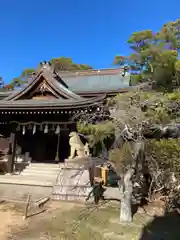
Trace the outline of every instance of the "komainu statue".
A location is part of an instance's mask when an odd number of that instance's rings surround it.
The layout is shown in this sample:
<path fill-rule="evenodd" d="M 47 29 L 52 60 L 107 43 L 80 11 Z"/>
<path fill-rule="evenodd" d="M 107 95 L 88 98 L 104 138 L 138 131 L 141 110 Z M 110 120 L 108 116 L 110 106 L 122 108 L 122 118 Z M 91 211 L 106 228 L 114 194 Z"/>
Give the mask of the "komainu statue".
<path fill-rule="evenodd" d="M 81 140 L 79 136 L 76 132 L 71 132 L 69 135 L 70 139 L 69 140 L 70 150 L 70 154 L 69 159 L 72 159 L 76 157 L 85 157 L 89 156 L 90 152 L 89 154 L 89 147 L 87 142 L 85 145 L 84 145 Z"/>

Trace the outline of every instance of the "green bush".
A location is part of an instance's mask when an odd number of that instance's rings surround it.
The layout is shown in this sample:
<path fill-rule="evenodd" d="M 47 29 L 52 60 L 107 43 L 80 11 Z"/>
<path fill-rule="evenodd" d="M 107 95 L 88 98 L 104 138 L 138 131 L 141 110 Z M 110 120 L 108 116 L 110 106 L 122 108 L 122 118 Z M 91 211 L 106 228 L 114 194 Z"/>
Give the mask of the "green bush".
<path fill-rule="evenodd" d="M 152 156 L 156 161 L 160 168 L 161 169 L 165 171 L 174 172 L 176 176 L 180 177 L 180 139 L 162 139 L 159 141 L 155 140 L 151 140 L 148 144 L 148 154 Z"/>
<path fill-rule="evenodd" d="M 168 93 L 167 95 L 167 98 L 170 100 L 180 100 L 180 90 L 177 90 L 172 93 Z"/>
<path fill-rule="evenodd" d="M 78 132 L 87 136 L 89 145 L 92 150 L 92 154 L 95 156 L 97 156 L 103 152 L 105 146 L 106 149 L 109 149 L 111 147 L 114 140 L 114 125 L 112 122 L 108 121 L 97 124 L 87 124 L 81 121 L 79 121 L 77 125 L 77 128 Z"/>
<path fill-rule="evenodd" d="M 81 121 L 77 123 L 77 126 L 78 132 L 83 134 L 89 137 L 89 140 L 93 142 L 95 145 L 95 143 L 104 141 L 105 139 L 110 137 L 114 135 L 114 124 L 112 122 L 108 121 L 97 124 L 87 124 Z"/>

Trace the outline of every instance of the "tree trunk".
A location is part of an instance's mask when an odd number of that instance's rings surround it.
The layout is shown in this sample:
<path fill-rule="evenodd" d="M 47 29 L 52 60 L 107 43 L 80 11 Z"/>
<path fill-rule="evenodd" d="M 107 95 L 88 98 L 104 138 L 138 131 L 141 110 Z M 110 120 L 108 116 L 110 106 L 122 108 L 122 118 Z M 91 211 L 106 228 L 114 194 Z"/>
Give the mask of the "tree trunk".
<path fill-rule="evenodd" d="M 133 169 L 129 169 L 124 176 L 124 178 L 121 186 L 120 187 L 121 200 L 120 217 L 120 221 L 123 222 L 131 222 L 132 220 L 132 211 L 131 207 L 132 203 L 132 198 L 133 186 L 131 178 L 134 172 L 134 170 Z"/>

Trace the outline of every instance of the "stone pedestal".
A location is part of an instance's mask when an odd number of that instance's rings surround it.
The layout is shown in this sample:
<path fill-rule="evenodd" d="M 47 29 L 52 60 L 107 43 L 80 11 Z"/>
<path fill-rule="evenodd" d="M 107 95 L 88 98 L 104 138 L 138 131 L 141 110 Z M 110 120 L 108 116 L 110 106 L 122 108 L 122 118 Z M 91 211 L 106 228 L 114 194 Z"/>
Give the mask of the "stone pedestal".
<path fill-rule="evenodd" d="M 90 181 L 89 170 L 89 160 L 86 156 L 85 158 L 79 158 L 71 160 L 67 159 L 64 164 L 61 165 L 61 168 L 59 176 L 57 178 L 56 184 L 53 188 L 52 199 L 57 200 L 67 200 L 72 201 L 76 200 L 85 201 L 90 191 L 92 190 Z"/>

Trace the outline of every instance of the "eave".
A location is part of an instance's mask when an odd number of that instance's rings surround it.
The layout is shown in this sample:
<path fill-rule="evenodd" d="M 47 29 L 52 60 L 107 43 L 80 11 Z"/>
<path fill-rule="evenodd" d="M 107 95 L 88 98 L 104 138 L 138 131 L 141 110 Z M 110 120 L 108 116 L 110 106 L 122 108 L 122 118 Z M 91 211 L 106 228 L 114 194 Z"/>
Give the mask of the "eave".
<path fill-rule="evenodd" d="M 94 91 L 80 92 L 76 92 L 76 94 L 80 95 L 82 97 L 96 97 L 100 95 L 101 94 L 105 94 L 106 96 L 107 97 L 116 96 L 116 95 L 121 93 L 125 93 L 129 91 L 130 87 L 128 88 L 113 90 L 111 92 L 111 90 L 104 92 L 105 91 L 100 92 Z"/>
<path fill-rule="evenodd" d="M 47 110 L 45 109 L 51 110 L 72 109 L 79 109 L 88 108 L 94 106 L 96 106 L 101 103 L 105 100 L 106 96 L 105 94 L 104 94 L 97 97 L 90 98 L 86 99 L 86 98 L 82 100 L 82 99 L 74 101 L 70 100 L 63 100 L 59 99 L 51 100 L 44 101 L 46 100 L 18 100 L 14 101 L 8 100 L 10 101 L 2 100 L 0 102 L 0 111 L 6 110 L 8 111 L 13 110 L 11 111 L 26 110 Z"/>

